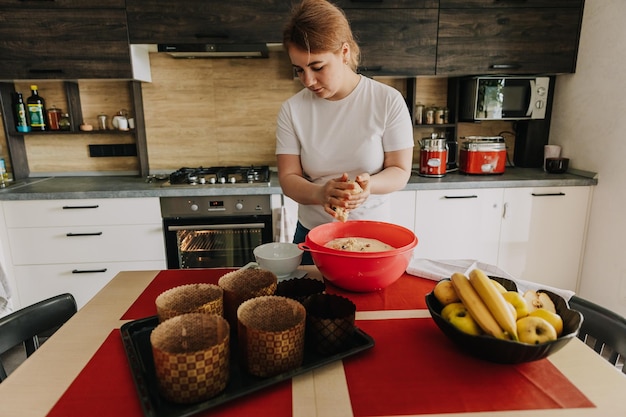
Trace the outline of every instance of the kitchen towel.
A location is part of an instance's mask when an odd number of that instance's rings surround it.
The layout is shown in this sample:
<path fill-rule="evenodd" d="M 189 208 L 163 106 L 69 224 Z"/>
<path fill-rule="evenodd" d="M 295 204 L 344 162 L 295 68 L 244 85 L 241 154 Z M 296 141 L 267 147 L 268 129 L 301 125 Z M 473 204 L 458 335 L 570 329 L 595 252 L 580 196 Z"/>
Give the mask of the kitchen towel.
<path fill-rule="evenodd" d="M 462 272 L 467 275 L 470 271 L 477 268 L 480 269 L 488 275 L 509 279 L 515 282 L 519 292 L 523 293 L 529 290 L 535 290 L 542 289 L 550 291 L 561 296 L 567 301 L 576 293 L 572 291 L 553 287 L 538 283 L 518 279 L 496 266 L 473 260 L 464 259 L 444 260 L 436 260 L 412 258 L 408 266 L 406 272 L 412 275 L 437 281 L 450 277 L 455 272 Z"/>

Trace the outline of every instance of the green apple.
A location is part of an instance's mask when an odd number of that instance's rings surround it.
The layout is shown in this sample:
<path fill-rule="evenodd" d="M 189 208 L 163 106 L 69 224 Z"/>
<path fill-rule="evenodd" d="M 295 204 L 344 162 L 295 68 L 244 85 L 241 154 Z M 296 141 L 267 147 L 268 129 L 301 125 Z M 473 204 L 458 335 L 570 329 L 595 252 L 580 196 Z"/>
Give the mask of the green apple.
<path fill-rule="evenodd" d="M 528 344 L 540 344 L 556 340 L 557 338 L 557 334 L 555 328 L 546 320 L 540 317 L 534 316 L 527 316 L 518 320 L 516 325 L 520 342 Z"/>
<path fill-rule="evenodd" d="M 516 315 L 516 319 L 518 320 L 529 315 L 529 310 L 528 305 L 522 294 L 516 291 L 508 291 L 504 293 L 503 292 L 503 296 L 507 302 L 511 304 L 515 309 Z"/>
<path fill-rule="evenodd" d="M 473 335 L 480 335 L 482 332 L 479 326 L 471 316 L 464 305 L 462 308 L 453 309 L 449 317 L 448 321 L 455 327 L 461 331 L 468 334 Z"/>
<path fill-rule="evenodd" d="M 560 315 L 552 312 L 544 308 L 539 308 L 530 313 L 530 316 L 534 316 L 543 318 L 547 321 L 554 327 L 557 334 L 557 337 L 561 335 L 563 331 L 563 321 Z"/>
<path fill-rule="evenodd" d="M 434 295 L 441 304 L 445 306 L 451 303 L 460 301 L 460 300 L 450 280 L 440 280 L 436 285 L 433 290 Z"/>

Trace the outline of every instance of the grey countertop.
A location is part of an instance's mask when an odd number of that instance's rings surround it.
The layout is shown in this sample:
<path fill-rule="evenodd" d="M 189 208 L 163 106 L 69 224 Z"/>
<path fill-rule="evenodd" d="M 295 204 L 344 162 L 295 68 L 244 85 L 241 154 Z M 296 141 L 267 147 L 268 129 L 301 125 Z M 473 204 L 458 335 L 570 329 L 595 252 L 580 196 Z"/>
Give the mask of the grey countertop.
<path fill-rule="evenodd" d="M 8 187 L 0 190 L 0 200 L 38 200 L 61 199 L 116 198 L 184 196 L 222 195 L 282 194 L 275 171 L 269 185 L 230 185 L 164 186 L 164 181 L 147 182 L 145 178 L 137 176 L 67 176 L 32 178 L 9 183 Z M 421 190 L 483 188 L 540 187 L 561 186 L 585 186 L 598 184 L 595 173 L 583 171 L 573 171 L 563 174 L 544 173 L 541 169 L 507 167 L 505 173 L 497 175 L 467 175 L 456 172 L 448 172 L 443 178 L 425 178 L 414 173 L 404 190 Z"/>

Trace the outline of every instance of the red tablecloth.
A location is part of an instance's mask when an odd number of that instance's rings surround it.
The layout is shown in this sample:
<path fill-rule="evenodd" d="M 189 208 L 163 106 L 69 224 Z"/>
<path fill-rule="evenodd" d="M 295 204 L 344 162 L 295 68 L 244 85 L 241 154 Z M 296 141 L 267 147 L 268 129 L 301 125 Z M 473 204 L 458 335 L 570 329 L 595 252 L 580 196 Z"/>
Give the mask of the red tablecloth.
<path fill-rule="evenodd" d="M 505 365 L 495 364 L 471 357 L 461 351 L 443 335 L 430 318 L 415 319 L 361 320 L 356 324 L 375 339 L 376 345 L 370 350 L 344 360 L 344 364 L 350 397 L 355 417 L 391 416 L 438 413 L 593 407 L 594 405 L 547 360 L 517 365 Z M 140 417 L 142 412 L 122 343 L 119 330 L 114 330 L 50 412 L 49 417 L 63 417 L 84 416 L 90 410 L 97 410 L 98 415 L 104 417 L 111 416 Z M 328 287 L 328 292 L 343 294 L 354 300 L 359 310 L 380 310 L 424 308 L 424 296 L 434 286 L 434 282 L 406 275 L 394 285 L 380 292 L 364 294 L 346 293 L 333 287 Z M 284 382 L 242 399 L 224 405 L 205 414 L 213 416 L 248 416 L 268 412 L 277 417 L 292 417 L 291 382 Z M 174 286 L 196 282 L 214 282 L 231 269 L 209 270 L 172 270 L 160 272 L 124 315 L 122 319 L 138 319 L 156 314 L 154 299 L 163 291 Z"/>
<path fill-rule="evenodd" d="M 327 282 L 327 288 L 326 292 L 345 296 L 353 301 L 357 307 L 357 311 L 426 309 L 425 300 L 425 294 L 431 291 L 435 284 L 433 281 L 416 277 L 405 273 L 399 280 L 384 290 L 370 293 L 358 293 L 346 291 L 336 287 Z M 133 320 L 156 315 L 155 301 L 159 294 L 173 287 L 193 283 L 208 283 L 217 284 L 220 277 L 235 269 L 229 268 L 214 269 L 165 270 L 160 272 L 147 287 L 120 319 L 127 320 Z"/>

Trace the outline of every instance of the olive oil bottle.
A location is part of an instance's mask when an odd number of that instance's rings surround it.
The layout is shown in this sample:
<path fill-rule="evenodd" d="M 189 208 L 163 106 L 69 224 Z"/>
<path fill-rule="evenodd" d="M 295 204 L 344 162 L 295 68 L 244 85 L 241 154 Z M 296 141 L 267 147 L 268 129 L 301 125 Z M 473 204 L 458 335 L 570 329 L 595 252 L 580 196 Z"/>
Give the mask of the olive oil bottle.
<path fill-rule="evenodd" d="M 31 130 L 36 131 L 46 131 L 46 116 L 45 101 L 43 97 L 39 96 L 38 91 L 38 85 L 31 85 L 31 96 L 27 100 L 27 105 L 31 129 Z"/>

